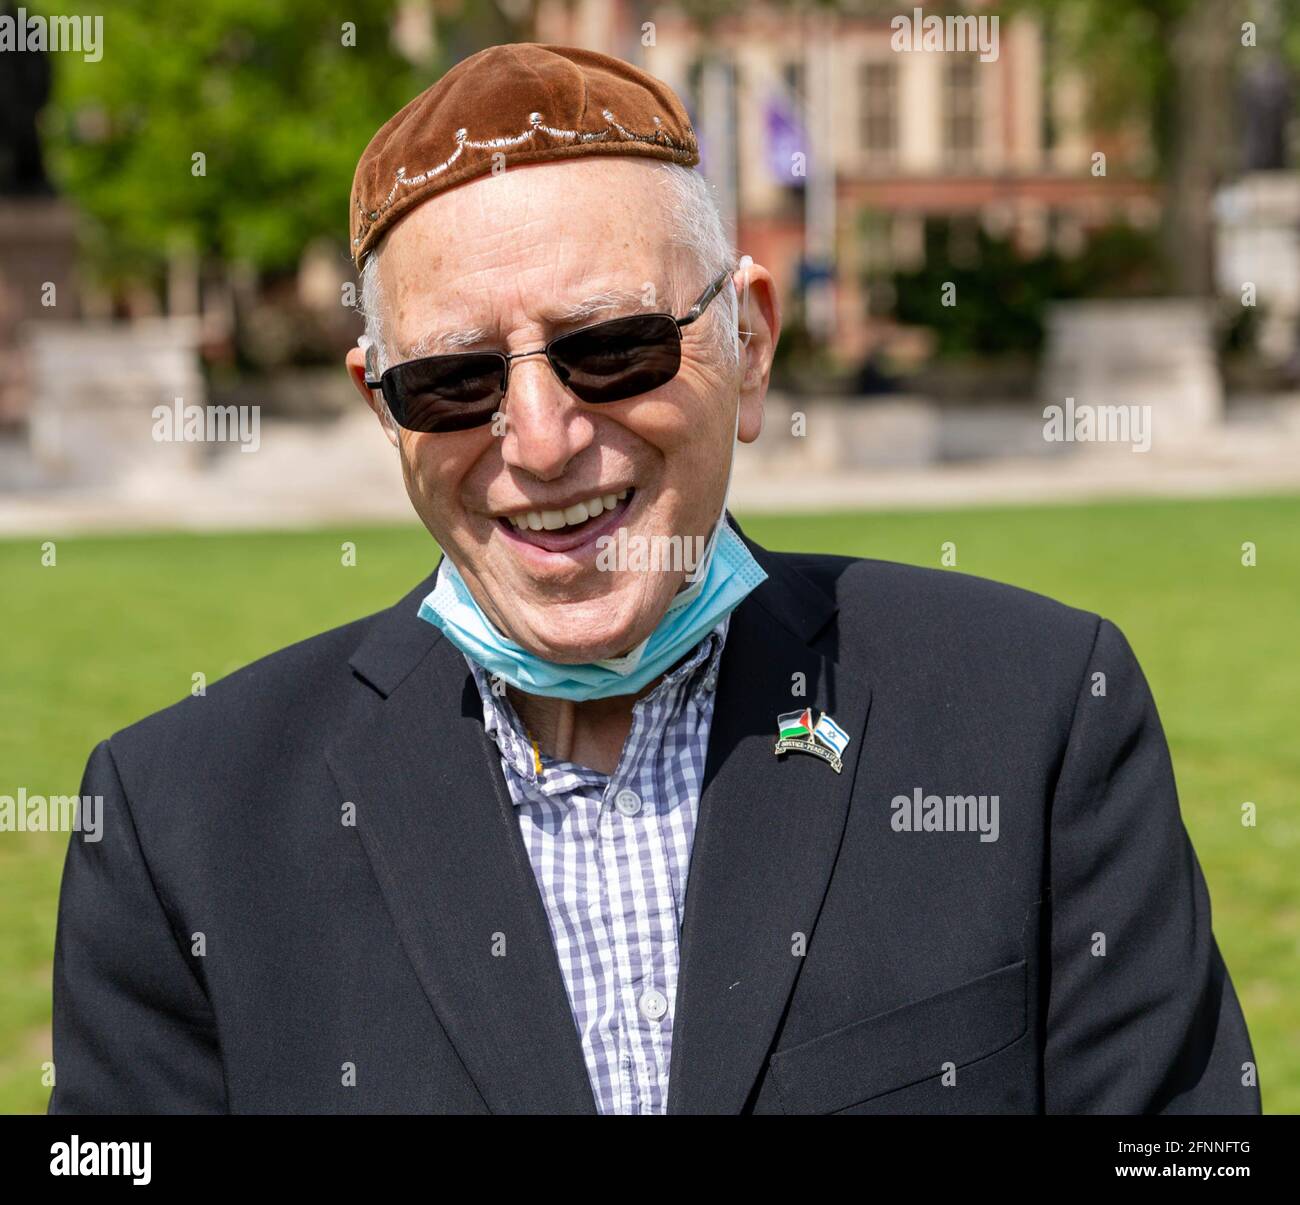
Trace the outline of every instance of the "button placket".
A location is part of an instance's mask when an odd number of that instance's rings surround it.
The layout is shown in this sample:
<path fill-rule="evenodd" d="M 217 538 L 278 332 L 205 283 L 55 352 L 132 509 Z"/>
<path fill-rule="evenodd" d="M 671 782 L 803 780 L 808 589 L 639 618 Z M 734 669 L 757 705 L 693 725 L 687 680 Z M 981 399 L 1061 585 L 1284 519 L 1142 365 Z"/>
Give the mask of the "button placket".
<path fill-rule="evenodd" d="M 482 673 L 474 666 L 486 716 L 503 725 L 496 741 L 548 911 L 558 912 L 577 940 L 558 950 L 601 1112 L 663 1112 L 667 1094 L 683 903 L 701 774 L 700 726 L 708 724 L 716 697 L 721 639 L 714 635 L 702 651 L 635 706 L 632 727 L 612 776 L 568 763 L 545 761 L 538 773 L 531 745 L 506 702 L 489 698 Z"/>

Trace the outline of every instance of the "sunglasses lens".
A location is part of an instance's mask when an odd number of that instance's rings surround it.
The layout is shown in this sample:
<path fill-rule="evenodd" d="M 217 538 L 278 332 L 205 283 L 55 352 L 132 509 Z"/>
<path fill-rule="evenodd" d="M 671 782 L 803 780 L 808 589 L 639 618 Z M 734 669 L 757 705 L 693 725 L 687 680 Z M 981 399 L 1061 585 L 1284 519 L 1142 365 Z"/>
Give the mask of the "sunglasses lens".
<path fill-rule="evenodd" d="M 468 429 L 488 423 L 497 411 L 504 392 L 506 361 L 501 355 L 493 353 L 472 353 L 430 357 L 401 364 L 387 371 L 382 378 L 383 393 L 394 419 L 404 429 L 424 433 L 444 432 Z"/>
<path fill-rule="evenodd" d="M 676 322 L 666 315 L 639 315 L 601 323 L 554 340 L 549 346 L 548 357 L 559 378 L 581 400 L 591 403 L 618 401 L 651 391 L 672 379 L 681 365 L 681 338 Z"/>

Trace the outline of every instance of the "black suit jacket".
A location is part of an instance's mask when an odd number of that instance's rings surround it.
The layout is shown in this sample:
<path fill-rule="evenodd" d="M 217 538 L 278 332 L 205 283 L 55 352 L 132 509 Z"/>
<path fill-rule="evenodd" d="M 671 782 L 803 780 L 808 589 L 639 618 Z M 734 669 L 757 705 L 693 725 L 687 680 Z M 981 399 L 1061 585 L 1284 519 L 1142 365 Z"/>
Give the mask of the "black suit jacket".
<path fill-rule="evenodd" d="M 770 577 L 735 611 L 724 652 L 687 894 L 669 1090 L 670 1112 L 1197 1113 L 1258 1111 L 1247 1028 L 1212 934 L 1207 890 L 1179 816 L 1172 770 L 1154 704 L 1129 646 L 1111 623 L 1026 592 L 953 573 L 827 556 L 772 554 L 750 545 Z M 281 651 L 102 742 L 91 755 L 82 792 L 104 796 L 103 841 L 71 840 L 62 890 L 55 967 L 53 1112 L 593 1112 L 593 1099 L 540 895 L 463 656 L 416 613 L 428 580 L 391 609 Z M 922 794 L 999 796 L 998 840 L 967 832 L 895 832 L 892 799 Z M 830 713 L 850 736 L 842 774 L 803 752 L 774 756 L 775 716 L 805 702 Z"/>

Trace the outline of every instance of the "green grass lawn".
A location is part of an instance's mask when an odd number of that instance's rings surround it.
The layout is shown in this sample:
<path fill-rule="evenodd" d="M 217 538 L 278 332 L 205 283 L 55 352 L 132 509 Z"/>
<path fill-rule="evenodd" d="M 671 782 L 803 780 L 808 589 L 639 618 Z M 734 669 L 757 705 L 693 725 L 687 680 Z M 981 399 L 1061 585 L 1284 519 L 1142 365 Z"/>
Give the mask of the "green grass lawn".
<path fill-rule="evenodd" d="M 1184 814 L 1212 890 L 1216 931 L 1251 1025 L 1267 1111 L 1300 1112 L 1300 745 L 1296 732 L 1300 701 L 1294 638 L 1300 598 L 1300 497 L 1200 501 L 1151 501 L 1041 508 L 760 517 L 745 522 L 746 532 L 770 547 L 844 553 L 938 566 L 944 541 L 956 544 L 957 570 L 1007 581 L 1104 614 L 1124 630 L 1147 671 L 1172 745 Z M 433 566 L 435 552 L 423 530 L 413 527 L 288 533 L 59 539 L 55 568 L 42 567 L 40 539 L 0 542 L 4 648 L 0 660 L 0 793 L 74 794 L 91 746 L 113 731 L 188 694 L 195 671 L 213 680 L 272 650 L 390 604 Z M 66 836 L 0 833 L 0 1113 L 44 1110 L 41 1064 L 49 1057 L 49 984 L 58 884 Z M 1242 802 L 1258 804 L 1258 826 L 1242 827 Z M 343 541 L 356 542 L 356 566 L 341 565 Z M 1243 567 L 1241 545 L 1256 544 L 1258 565 Z"/>

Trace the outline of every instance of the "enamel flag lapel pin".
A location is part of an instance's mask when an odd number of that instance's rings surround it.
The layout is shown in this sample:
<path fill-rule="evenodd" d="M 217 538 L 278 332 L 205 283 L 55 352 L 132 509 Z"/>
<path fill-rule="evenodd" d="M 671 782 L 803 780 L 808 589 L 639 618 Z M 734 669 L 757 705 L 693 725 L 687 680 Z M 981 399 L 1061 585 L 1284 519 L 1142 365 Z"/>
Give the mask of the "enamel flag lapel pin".
<path fill-rule="evenodd" d="M 839 774 L 842 770 L 841 756 L 851 738 L 825 711 L 814 724 L 811 708 L 779 714 L 777 719 L 778 737 L 774 751 L 777 755 L 790 751 L 800 751 L 812 754 L 824 760 Z"/>

